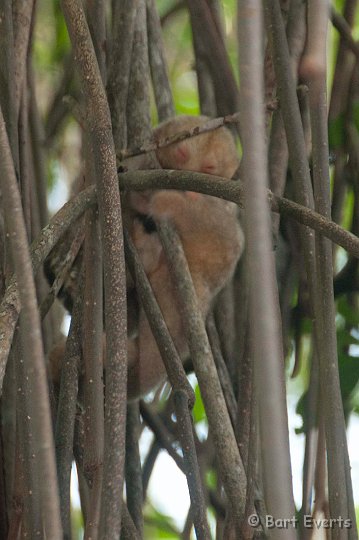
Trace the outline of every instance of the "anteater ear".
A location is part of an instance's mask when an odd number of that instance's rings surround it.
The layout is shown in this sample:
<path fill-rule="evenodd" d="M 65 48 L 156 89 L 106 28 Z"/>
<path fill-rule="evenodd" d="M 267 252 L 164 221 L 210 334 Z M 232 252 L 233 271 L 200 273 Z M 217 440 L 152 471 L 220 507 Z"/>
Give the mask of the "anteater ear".
<path fill-rule="evenodd" d="M 189 149 L 187 145 L 183 143 L 180 143 L 175 146 L 174 150 L 176 162 L 180 164 L 183 164 L 188 161 L 189 157 Z"/>

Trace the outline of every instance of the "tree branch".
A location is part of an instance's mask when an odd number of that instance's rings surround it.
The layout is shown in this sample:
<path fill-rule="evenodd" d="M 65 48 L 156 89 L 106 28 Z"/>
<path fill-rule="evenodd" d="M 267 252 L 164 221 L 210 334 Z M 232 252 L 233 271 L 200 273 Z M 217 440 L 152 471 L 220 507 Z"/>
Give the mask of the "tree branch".
<path fill-rule="evenodd" d="M 121 204 L 116 174 L 116 162 L 110 112 L 81 0 L 62 0 L 61 4 L 65 17 L 83 89 L 86 105 L 87 120 L 94 159 L 103 248 L 105 287 L 106 347 L 106 367 L 107 371 L 105 401 L 105 426 L 104 465 L 100 525 L 100 535 L 107 537 L 118 537 L 121 529 L 121 509 L 124 474 L 127 381 L 127 331 L 125 265 L 123 247 Z"/>
<path fill-rule="evenodd" d="M 37 303 L 34 279 L 20 195 L 3 115 L 0 108 L 0 166 L 1 188 L 4 199 L 4 205 L 5 219 L 9 235 L 16 275 L 19 285 L 19 295 L 22 307 L 22 316 L 20 328 L 22 347 L 26 355 L 25 367 L 32 396 L 31 401 L 31 410 L 28 410 L 35 452 L 35 469 L 39 479 L 41 510 L 45 533 L 56 539 L 60 540 L 62 535 L 55 460 L 54 455 L 54 448 L 44 354 L 41 336 L 41 325 Z"/>
<path fill-rule="evenodd" d="M 159 234 L 172 274 L 174 284 L 180 292 L 178 295 L 180 308 L 192 359 L 199 384 L 215 446 L 223 483 L 233 511 L 238 529 L 244 513 L 246 482 L 243 466 L 238 449 L 210 348 L 202 316 L 199 309 L 196 294 L 180 240 L 173 227 L 166 223 L 157 223 Z M 227 444 L 222 445 L 225 439 Z"/>

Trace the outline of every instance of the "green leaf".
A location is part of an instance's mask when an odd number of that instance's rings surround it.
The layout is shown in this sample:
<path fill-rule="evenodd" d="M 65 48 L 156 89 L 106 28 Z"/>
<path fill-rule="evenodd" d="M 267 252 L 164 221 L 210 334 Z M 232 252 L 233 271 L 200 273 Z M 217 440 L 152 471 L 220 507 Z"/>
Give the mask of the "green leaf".
<path fill-rule="evenodd" d="M 345 411 L 348 413 L 350 409 L 350 401 L 354 390 L 358 383 L 359 379 L 359 358 L 351 356 L 344 352 L 339 352 L 339 372 L 341 388 L 342 397 L 344 405 Z"/>
<path fill-rule="evenodd" d="M 210 469 L 205 472 L 206 485 L 210 488 L 215 489 L 217 486 L 217 475 L 215 470 L 214 469 Z"/>
<path fill-rule="evenodd" d="M 359 133 L 359 100 L 356 100 L 353 104 L 353 121 L 356 128 Z"/>
<path fill-rule="evenodd" d="M 206 419 L 206 416 L 204 407 L 199 388 L 198 383 L 195 388 L 195 399 L 196 397 L 195 404 L 193 410 L 193 414 L 194 422 L 197 423 L 202 421 Z"/>
<path fill-rule="evenodd" d="M 329 145 L 330 149 L 335 149 L 341 147 L 344 143 L 345 138 L 344 131 L 344 117 L 342 114 L 329 122 L 328 131 L 329 141 Z"/>
<path fill-rule="evenodd" d="M 147 538 L 151 538 L 173 540 L 178 540 L 179 534 L 174 525 L 172 518 L 158 511 L 150 504 L 146 506 L 145 514 L 144 537 Z"/>
<path fill-rule="evenodd" d="M 344 317 L 346 324 L 355 327 L 359 327 L 359 314 L 358 310 L 353 308 L 348 302 L 346 297 L 342 296 L 337 303 L 337 307 L 338 313 Z"/>

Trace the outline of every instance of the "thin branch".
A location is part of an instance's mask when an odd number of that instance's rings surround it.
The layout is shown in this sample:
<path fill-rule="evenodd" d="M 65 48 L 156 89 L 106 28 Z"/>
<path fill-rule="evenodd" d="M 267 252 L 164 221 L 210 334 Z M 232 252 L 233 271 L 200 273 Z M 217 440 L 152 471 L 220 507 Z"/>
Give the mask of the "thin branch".
<path fill-rule="evenodd" d="M 118 537 L 121 529 L 121 509 L 124 474 L 127 379 L 127 331 L 125 265 L 123 247 L 121 204 L 116 174 L 116 162 L 110 112 L 81 0 L 62 0 L 62 6 L 80 76 L 86 102 L 87 119 L 95 165 L 103 249 L 105 288 L 106 348 L 105 434 L 103 483 L 100 524 L 100 536 L 109 537 Z"/>
<path fill-rule="evenodd" d="M 335 68 L 332 85 L 328 118 L 330 122 L 337 118 L 347 108 L 346 99 L 350 82 L 351 75 L 353 67 L 353 59 L 342 32 L 340 32 L 338 51 L 335 63 Z M 343 10 L 343 17 L 347 24 L 349 29 L 349 35 L 351 35 L 351 30 L 354 24 L 357 7 L 357 0 L 345 0 Z M 338 167 L 336 162 L 336 172 L 337 178 L 334 184 L 333 200 L 334 204 L 338 198 L 337 192 L 339 187 L 339 193 L 343 193 L 345 184 L 343 176 L 339 171 L 344 169 L 342 165 L 337 172 Z M 340 156 L 341 166 L 346 160 L 346 156 L 343 155 L 344 148 L 337 152 Z M 339 222 L 338 218 L 333 220 Z"/>
<path fill-rule="evenodd" d="M 44 123 L 44 133 L 41 138 L 42 145 L 45 140 L 47 145 L 52 146 L 54 138 L 60 131 L 63 122 L 69 112 L 69 108 L 65 98 L 71 91 L 71 94 L 76 100 L 78 91 L 72 89 L 74 77 L 74 63 L 72 54 L 68 54 L 62 61 L 62 69 L 63 73 L 57 87 L 53 92 L 52 98 L 48 107 Z"/>
<path fill-rule="evenodd" d="M 177 465 L 185 474 L 185 469 L 183 459 L 177 452 L 173 446 L 176 442 L 174 437 L 169 431 L 166 427 L 160 416 L 154 412 L 152 410 L 150 406 L 142 400 L 140 402 L 140 409 L 141 415 L 144 421 L 153 432 L 162 448 L 165 448 Z"/>
<path fill-rule="evenodd" d="M 283 116 L 287 135 L 291 165 L 297 199 L 308 205 L 313 205 L 311 193 L 311 181 L 298 106 L 293 81 L 289 75 L 289 65 L 287 45 L 282 24 L 278 1 L 266 2 L 268 11 L 269 27 L 273 35 L 277 76 L 282 94 L 281 101 L 283 108 Z M 318 284 L 321 278 L 317 275 L 316 260 L 312 257 L 315 253 L 315 246 L 310 232 L 303 230 L 303 243 L 309 290 L 309 295 L 312 305 L 314 320 L 314 333 L 321 369 L 322 382 L 326 385 L 327 363 L 327 357 L 320 345 L 320 331 L 324 329 L 320 323 L 322 298 Z M 337 405 L 332 401 L 326 411 L 326 422 L 332 422 L 332 415 L 329 409 Z M 328 452 L 335 456 L 338 450 L 338 444 L 328 447 Z M 321 138 L 319 145 L 325 146 Z M 323 270 L 318 268 L 319 273 Z M 328 164 L 327 162 L 323 170 Z"/>
<path fill-rule="evenodd" d="M 317 259 L 317 287 L 320 300 L 320 309 L 316 310 L 320 332 L 318 343 L 320 349 L 319 358 L 320 379 L 322 391 L 321 396 L 324 407 L 324 418 L 327 448 L 329 497 L 331 518 L 350 517 L 354 525 L 355 516 L 350 475 L 350 468 L 346 437 L 345 421 L 340 386 L 338 363 L 333 282 L 333 266 L 331 245 L 326 238 L 316 235 Z M 317 210 L 328 218 L 330 214 L 330 194 L 327 122 L 326 76 L 325 71 L 319 80 L 316 76 L 310 84 L 310 105 L 313 147 L 313 177 L 315 201 Z M 358 538 L 354 528 L 348 531 L 348 538 Z M 332 534 L 333 540 L 341 537 L 341 533 L 337 530 L 333 530 Z M 341 448 L 340 455 L 336 449 Z M 324 29 L 328 26 L 325 20 Z"/>
<path fill-rule="evenodd" d="M 141 414 L 145 422 L 155 435 L 155 440 L 159 447 L 165 449 L 174 460 L 176 464 L 183 473 L 186 474 L 185 464 L 183 459 L 175 450 L 172 445 L 175 441 L 173 434 L 166 424 L 166 419 L 162 419 L 161 416 L 153 412 L 150 406 L 142 400 L 140 402 L 140 408 Z M 225 510 L 222 502 L 217 494 L 212 490 L 208 488 L 208 494 L 210 503 L 217 513 L 224 518 Z"/>
<path fill-rule="evenodd" d="M 271 196 L 273 205 L 271 210 L 276 211 L 274 207 L 277 207 L 280 213 L 294 219 L 298 222 L 311 228 L 341 246 L 357 259 L 358 257 L 358 242 L 359 238 L 352 233 L 345 230 L 332 221 L 322 216 L 318 213 L 288 200 L 288 199 Z"/>
<path fill-rule="evenodd" d="M 79 275 L 78 284 L 78 293 L 76 299 L 68 337 L 64 353 L 64 357 L 56 359 L 57 363 L 61 362 L 61 373 L 59 398 L 55 431 L 56 450 L 57 468 L 59 480 L 59 488 L 61 508 L 61 515 L 65 538 L 69 538 L 71 533 L 70 505 L 70 487 L 71 471 L 73 456 L 75 421 L 78 391 L 81 358 L 83 295 L 84 274 L 82 270 Z M 60 366 L 52 366 L 52 368 L 58 369 Z"/>
<path fill-rule="evenodd" d="M 143 497 L 143 488 L 141 470 L 141 463 L 138 443 L 140 432 L 140 427 L 139 406 L 138 401 L 127 403 L 126 441 L 126 462 L 125 466 L 126 476 L 126 498 L 128 509 L 137 530 L 141 538 L 143 537 L 143 515 L 142 511 Z"/>
<path fill-rule="evenodd" d="M 8 138 L 2 113 L 0 108 L 0 149 L 1 157 L 0 161 L 5 217 L 10 238 L 13 259 L 19 287 L 19 292 L 22 308 L 22 316 L 20 329 L 23 350 L 26 351 L 26 362 L 27 374 L 32 392 L 32 412 L 31 427 L 34 440 L 36 467 L 40 486 L 41 508 L 46 533 L 59 540 L 61 536 L 60 514 L 53 440 L 44 355 L 41 337 L 41 326 L 37 304 L 35 286 L 20 196 Z"/>
<path fill-rule="evenodd" d="M 150 113 L 150 74 L 148 50 L 147 19 L 145 0 L 138 0 L 138 4 L 135 22 L 131 63 L 129 85 L 129 89 L 126 106 L 127 136 L 128 144 L 137 146 L 144 137 L 149 137 L 152 132 Z"/>
<path fill-rule="evenodd" d="M 215 446 L 223 483 L 234 513 L 238 531 L 244 513 L 246 481 L 244 470 L 223 395 L 210 349 L 203 319 L 199 308 L 196 294 L 180 240 L 173 227 L 168 224 L 157 223 L 159 233 L 170 268 L 175 286 L 180 292 L 178 296 L 180 308 L 192 359 L 199 384 Z M 227 444 L 222 445 L 225 439 Z"/>
<path fill-rule="evenodd" d="M 124 501 L 122 503 L 122 507 L 121 530 L 121 540 L 139 540 L 142 538 L 139 534 L 132 519 L 127 506 Z"/>
<path fill-rule="evenodd" d="M 80 217 L 85 210 L 96 203 L 96 194 L 94 188 L 89 188 L 81 193 L 63 206 L 41 233 L 31 246 L 30 251 L 33 273 L 36 274 L 51 250 L 70 226 Z M 14 332 L 20 309 L 20 299 L 18 282 L 14 276 L 9 279 L 9 284 L 0 306 L 0 391 L 2 387 L 6 364 Z"/>
<path fill-rule="evenodd" d="M 197 456 L 193 432 L 193 425 L 191 416 L 189 412 L 189 401 L 187 393 L 181 389 L 175 391 L 173 396 L 176 413 L 179 437 L 183 451 L 186 474 L 191 499 L 192 517 L 195 526 L 196 536 L 199 540 L 210 540 L 210 535 L 206 514 L 206 506 L 202 488 Z"/>
<path fill-rule="evenodd" d="M 171 383 L 174 390 L 177 419 L 180 428 L 179 433 L 187 471 L 186 473 L 192 504 L 195 509 L 195 526 L 199 538 L 209 538 L 208 527 L 205 516 L 205 507 L 193 438 L 191 419 L 189 408 L 194 405 L 194 393 L 188 382 L 183 366 L 168 330 L 137 253 L 128 234 L 125 233 L 125 242 L 126 256 L 139 298 L 142 304 L 152 331 L 157 343 Z M 183 395 L 185 395 L 186 408 L 183 407 Z M 163 431 L 159 429 L 159 433 L 163 436 Z M 172 454 L 175 460 L 177 454 Z M 175 396 L 179 396 L 177 402 Z M 147 414 L 147 422 L 149 417 Z"/>
<path fill-rule="evenodd" d="M 14 61 L 15 53 L 14 49 L 13 16 L 12 12 L 13 4 L 12 0 L 7 0 L 2 3 L 2 10 L 0 22 L 0 78 L 1 82 L 0 87 L 0 103 L 5 121 L 13 159 L 16 172 L 19 173 L 18 131 L 17 129 L 18 119 L 18 108 L 16 104 L 15 80 Z"/>
<path fill-rule="evenodd" d="M 126 191 L 132 189 L 138 191 L 149 189 L 180 189 L 200 192 L 230 200 L 243 208 L 243 186 L 237 182 L 228 182 L 228 179 L 187 171 L 150 170 L 152 171 L 132 171 L 119 175 L 120 189 Z M 83 191 L 63 206 L 33 243 L 30 250 L 34 273 L 36 273 L 43 262 L 64 233 L 83 213 L 86 209 L 96 204 L 96 191 L 93 186 Z M 359 259 L 359 241 L 358 237 L 314 211 L 282 197 L 277 197 L 268 190 L 268 196 L 273 212 L 279 212 L 319 232 L 342 247 L 355 257 Z M 3 376 L 15 326 L 18 316 L 20 305 L 17 285 L 15 279 L 11 278 L 5 295 L 0 306 L 0 389 L 2 385 Z"/>
<path fill-rule="evenodd" d="M 146 0 L 147 12 L 147 25 L 148 37 L 149 59 L 158 117 L 159 123 L 175 115 L 175 110 L 167 70 L 161 26 L 156 4 L 154 0 Z"/>
<path fill-rule="evenodd" d="M 102 79 L 105 84 L 106 78 L 106 8 L 107 8 L 105 0 L 87 0 L 87 10 L 86 12 L 90 31 Z"/>
<path fill-rule="evenodd" d="M 88 484 L 88 479 L 83 468 L 84 440 L 84 435 L 83 414 L 76 415 L 75 423 L 74 446 L 74 455 L 76 462 L 78 474 L 81 504 L 81 508 L 85 523 L 92 518 L 88 515 L 89 497 L 89 492 L 90 488 Z M 127 507 L 126 503 L 122 500 L 121 509 L 121 540 L 141 540 Z"/>
<path fill-rule="evenodd" d="M 289 152 L 289 164 L 296 187 L 296 197 L 299 203 L 307 207 L 314 208 L 313 195 L 311 190 L 309 164 L 308 163 L 301 118 L 298 101 L 295 82 L 290 67 L 290 59 L 288 45 L 278 0 L 274 0 L 270 2 L 266 0 L 266 9 L 268 13 L 268 24 L 271 24 L 270 29 L 273 41 L 273 55 L 278 87 L 278 93 L 281 105 L 281 110 L 286 133 Z"/>
<path fill-rule="evenodd" d="M 216 326 L 213 314 L 211 312 L 207 319 L 207 323 L 206 325 L 209 342 L 211 347 L 218 375 L 232 424 L 234 429 L 236 425 L 237 411 L 237 406 L 230 377 L 228 371 L 228 370 L 222 355 L 218 332 Z"/>
<path fill-rule="evenodd" d="M 162 347 L 162 356 L 167 356 L 168 360 L 164 363 L 169 374 L 172 362 L 169 362 L 168 353 L 173 348 L 175 353 L 173 357 L 175 370 L 170 379 L 176 396 L 178 392 L 185 396 L 186 410 L 182 411 L 177 405 L 177 422 L 182 422 L 183 429 L 180 433 L 184 458 L 188 466 L 186 477 L 192 504 L 196 505 L 196 524 L 199 537 L 205 538 L 208 530 L 204 500 L 200 481 L 198 481 L 200 477 L 198 468 L 197 457 L 194 450 L 193 460 L 189 456 L 194 447 L 192 426 L 188 427 L 191 422 L 189 406 L 192 409 L 194 402 L 194 394 L 188 383 L 182 364 L 166 327 L 165 332 L 170 343 L 170 349 L 166 348 Z M 161 26 L 155 0 L 146 0 L 147 11 L 146 15 L 147 23 L 148 53 L 158 118 L 159 123 L 174 116 L 175 110 L 172 93 L 168 76 Z M 159 331 L 161 323 L 166 326 L 151 290 L 152 305 L 157 307 L 159 314 L 157 318 Z M 142 130 L 142 138 L 146 137 L 146 131 Z M 151 158 L 151 154 L 146 160 L 147 164 Z M 138 143 L 138 139 L 129 143 Z M 157 161 L 153 156 L 153 164 Z M 149 114 L 149 108 L 145 113 Z"/>
<path fill-rule="evenodd" d="M 168 10 L 161 16 L 160 21 L 162 27 L 164 27 L 167 23 L 173 16 L 181 11 L 186 7 L 186 3 L 185 0 L 178 0 L 178 1 L 168 8 Z"/>
<path fill-rule="evenodd" d="M 176 189 L 196 191 L 219 197 L 234 202 L 242 208 L 244 204 L 242 184 L 234 181 L 230 182 L 220 177 L 189 171 L 157 170 L 155 171 L 130 171 L 119 175 L 120 189 L 140 191 L 147 189 Z M 287 199 L 275 196 L 268 190 L 268 196 L 272 211 L 281 213 L 294 219 L 300 223 L 314 229 L 340 245 L 355 257 L 359 258 L 359 238 L 350 232 L 312 210 Z"/>
<path fill-rule="evenodd" d="M 192 507 L 191 505 L 188 511 L 184 527 L 181 534 L 181 540 L 191 540 L 191 534 L 193 527 L 193 512 Z"/>
<path fill-rule="evenodd" d="M 146 141 L 136 148 L 130 148 L 121 150 L 117 156 L 120 162 L 121 161 L 129 157 L 136 156 L 156 150 L 195 136 L 215 130 L 223 126 L 223 125 L 237 123 L 239 120 L 239 112 L 222 117 L 212 119 L 205 123 L 195 127 L 158 141 Z"/>
<path fill-rule="evenodd" d="M 35 1 L 23 2 L 20 0 L 14 0 L 12 9 L 13 13 L 14 39 L 14 65 L 13 67 L 15 83 L 15 99 L 16 115 L 18 116 L 20 108 L 20 104 L 26 80 L 27 57 L 30 39 L 31 25 Z"/>
<path fill-rule="evenodd" d="M 188 396 L 192 405 L 195 399 L 193 391 L 188 381 L 181 361 L 165 322 L 138 254 L 128 233 L 125 230 L 125 250 L 127 263 L 136 287 L 137 293 L 142 306 L 145 311 L 150 327 L 157 344 L 171 384 L 176 389 L 184 389 Z"/>
<path fill-rule="evenodd" d="M 22 502 L 23 510 L 21 519 L 22 526 L 29 536 L 38 536 L 42 528 L 42 517 L 40 491 L 37 464 L 33 457 L 36 453 L 36 445 L 34 441 L 33 435 L 31 418 L 33 413 L 31 390 L 31 383 L 29 379 L 24 355 L 19 338 L 19 331 L 15 335 L 12 351 L 13 360 L 15 361 L 17 391 L 16 402 L 16 448 L 12 450 L 15 452 L 16 459 L 15 468 L 15 481 L 13 489 L 12 497 Z"/>
<path fill-rule="evenodd" d="M 254 398 L 253 379 L 253 358 L 250 353 L 251 347 L 250 343 L 251 335 L 249 331 L 248 310 L 249 294 L 248 277 L 248 271 L 240 282 L 246 289 L 244 300 L 246 304 L 245 309 L 241 314 L 241 318 L 237 321 L 237 325 L 242 322 L 244 329 L 240 328 L 241 334 L 239 343 L 241 347 L 239 350 L 241 354 L 237 371 L 237 407 L 236 436 L 239 448 L 245 468 L 247 471 L 249 459 L 250 434 L 251 412 L 251 404 Z M 246 250 L 243 257 L 247 258 Z M 237 303 L 240 299 L 241 298 L 237 298 Z M 244 267 L 242 271 L 244 274 Z M 241 306 L 241 304 L 236 305 Z"/>
<path fill-rule="evenodd" d="M 103 371 L 103 281 L 102 245 L 98 212 L 97 208 L 92 208 L 87 211 L 85 219 L 84 265 L 85 275 L 84 304 L 86 308 L 83 313 L 83 335 L 87 337 L 83 341 L 84 383 L 83 381 L 84 395 L 83 399 L 85 439 L 84 450 L 84 463 L 83 467 L 91 488 L 88 513 L 92 517 L 86 521 L 85 538 L 98 536 L 104 452 L 104 394 Z M 86 159 L 86 185 L 94 185 L 95 181 L 94 171 L 95 165 L 88 135 L 84 139 Z"/>
<path fill-rule="evenodd" d="M 187 4 L 189 11 L 191 20 L 192 32 L 200 41 L 206 53 L 206 61 L 209 67 L 214 86 L 218 112 L 221 114 L 231 114 L 238 109 L 238 90 L 223 38 L 217 27 L 216 22 L 213 17 L 210 8 L 205 0 L 187 0 Z"/>
<path fill-rule="evenodd" d="M 220 351 L 230 378 L 232 390 L 235 395 L 236 381 L 236 375 L 238 364 L 238 354 L 234 354 L 235 348 L 235 338 L 236 334 L 235 319 L 236 306 L 235 301 L 234 276 L 217 295 L 213 309 L 214 318 L 219 340 Z"/>
<path fill-rule="evenodd" d="M 326 65 L 327 61 L 326 54 L 326 40 L 327 34 L 326 30 L 329 14 L 329 3 L 325 0 L 317 0 L 317 2 L 308 2 L 308 20 L 307 41 L 305 51 L 300 66 L 300 73 L 304 79 L 310 79 L 313 85 L 315 79 L 323 77 L 326 72 Z"/>
<path fill-rule="evenodd" d="M 350 26 L 343 16 L 342 16 L 332 7 L 330 12 L 332 24 L 339 32 L 341 37 L 348 47 L 353 53 L 356 57 L 359 61 L 359 43 L 354 39 L 352 34 L 352 30 Z"/>
<path fill-rule="evenodd" d="M 305 448 L 303 468 L 302 504 L 301 512 L 305 515 L 311 513 L 311 505 L 312 493 L 314 485 L 315 463 L 317 450 L 318 436 L 318 408 L 319 386 L 318 357 L 312 353 L 311 357 L 310 378 L 306 403 L 307 418 Z"/>
<path fill-rule="evenodd" d="M 284 127 L 281 109 L 279 108 L 273 113 L 268 152 L 269 180 L 269 188 L 277 195 L 282 196 L 286 185 L 288 166 L 288 148 L 286 135 Z M 297 83 L 297 79 L 298 65 L 304 48 L 306 36 L 306 22 L 305 17 L 306 5 L 300 0 L 295 0 L 290 3 L 286 33 L 287 33 L 289 51 L 292 71 L 295 82 Z M 274 218 L 273 231 L 276 236 L 278 232 L 280 220 L 278 216 Z"/>
<path fill-rule="evenodd" d="M 37 196 L 39 212 L 39 222 L 41 229 L 48 223 L 47 192 L 47 186 L 45 169 L 46 169 L 44 156 L 43 139 L 44 141 L 43 129 L 37 104 L 35 90 L 35 84 L 33 72 L 30 66 L 28 69 L 28 80 L 30 95 L 30 116 L 29 120 L 30 126 L 30 138 L 32 146 L 32 150 L 34 174 L 36 179 L 35 186 Z"/>
<path fill-rule="evenodd" d="M 241 83 L 240 92 L 240 106 L 242 121 L 247 129 L 241 131 L 241 139 L 243 150 L 243 172 L 245 180 L 245 227 L 247 266 L 249 289 L 250 344 L 253 361 L 255 395 L 252 395 L 252 410 L 254 410 L 254 400 L 258 401 L 259 428 L 261 443 L 261 459 L 264 494 L 269 514 L 289 519 L 294 515 L 295 509 L 292 484 L 285 383 L 278 293 L 276 285 L 275 269 L 270 230 L 270 210 L 267 197 L 268 174 L 267 151 L 265 137 L 265 125 L 264 110 L 260 105 L 264 98 L 264 85 L 262 63 L 263 9 L 261 0 L 253 0 L 249 12 L 246 0 L 238 0 L 239 70 Z M 246 515 L 251 501 L 253 486 L 253 477 L 247 483 Z M 295 539 L 295 531 L 289 529 L 284 536 L 289 539 Z M 252 475 L 254 474 L 254 463 L 249 461 Z M 250 427 L 255 430 L 254 418 L 251 418 Z M 276 440 L 276 446 L 271 445 L 272 440 Z M 269 385 L 272 392 L 267 391 Z"/>
<path fill-rule="evenodd" d="M 201 114 L 212 116 L 217 116 L 217 107 L 214 81 L 207 56 L 208 52 L 207 44 L 203 38 L 203 33 L 197 30 L 196 25 L 199 23 L 193 20 L 191 21 L 192 27 L 192 37 L 195 60 L 195 66 L 197 81 L 199 102 Z"/>
<path fill-rule="evenodd" d="M 41 318 L 44 318 L 48 312 L 57 296 L 67 277 L 77 256 L 82 245 L 84 240 L 84 230 L 80 226 L 66 256 L 62 261 L 61 267 L 59 272 L 55 278 L 46 297 L 45 297 L 40 306 L 40 314 Z"/>
<path fill-rule="evenodd" d="M 135 156 L 151 152 L 156 150 L 182 141 L 189 138 L 218 129 L 225 125 L 237 124 L 240 120 L 240 113 L 236 112 L 228 115 L 211 119 L 204 123 L 184 131 L 175 134 L 170 137 L 156 141 L 152 139 L 145 141 L 138 147 L 122 149 L 117 155 L 119 161 Z M 278 105 L 277 100 L 272 100 L 266 104 L 267 110 L 272 111 L 277 109 Z"/>
<path fill-rule="evenodd" d="M 135 20 L 137 10 L 138 0 L 125 0 L 122 2 L 114 2 L 113 19 L 113 25 L 112 32 L 113 36 L 112 49 L 110 50 L 108 76 L 107 91 L 113 127 L 115 147 L 117 151 L 127 144 L 127 134 L 126 119 L 124 113 L 127 101 L 131 63 Z"/>
<path fill-rule="evenodd" d="M 158 456 L 161 450 L 161 446 L 155 437 L 152 443 L 151 447 L 149 449 L 142 467 L 142 474 L 143 492 L 143 496 L 145 500 L 147 491 L 152 472 Z"/>

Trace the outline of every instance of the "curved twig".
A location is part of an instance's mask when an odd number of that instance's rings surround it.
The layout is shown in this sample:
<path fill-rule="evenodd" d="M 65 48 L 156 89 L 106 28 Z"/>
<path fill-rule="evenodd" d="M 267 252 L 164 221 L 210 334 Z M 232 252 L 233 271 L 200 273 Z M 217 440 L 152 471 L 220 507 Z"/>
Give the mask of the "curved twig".
<path fill-rule="evenodd" d="M 141 191 L 148 189 L 175 189 L 196 191 L 229 200 L 243 208 L 243 185 L 238 182 L 230 182 L 226 179 L 196 172 L 164 170 L 152 170 L 150 171 L 136 171 L 124 173 L 119 176 L 120 189 Z M 63 206 L 32 244 L 30 252 L 34 273 L 38 270 L 51 250 L 56 244 L 67 229 L 81 216 L 84 211 L 96 203 L 96 191 L 93 186 L 83 191 Z M 359 238 L 330 220 L 312 210 L 285 198 L 276 196 L 268 189 L 268 196 L 272 211 L 285 215 L 315 230 L 342 247 L 355 257 L 359 259 Z M 20 311 L 20 305 L 17 282 L 12 278 L 0 306 L 0 392 L 8 355 L 16 322 Z"/>

